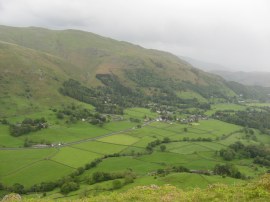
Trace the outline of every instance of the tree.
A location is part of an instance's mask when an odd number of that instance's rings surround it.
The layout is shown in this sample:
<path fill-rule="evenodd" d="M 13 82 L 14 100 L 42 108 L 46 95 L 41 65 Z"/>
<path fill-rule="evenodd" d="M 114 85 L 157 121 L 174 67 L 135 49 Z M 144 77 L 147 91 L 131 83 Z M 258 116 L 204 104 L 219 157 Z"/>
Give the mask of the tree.
<path fill-rule="evenodd" d="M 72 191 L 78 190 L 79 188 L 79 184 L 78 184 L 74 182 L 68 182 L 64 183 L 61 187 L 60 191 L 62 192 L 60 193 L 67 194 Z"/>
<path fill-rule="evenodd" d="M 242 175 L 236 167 L 232 164 L 227 164 L 223 165 L 217 164 L 216 165 L 214 169 L 214 173 L 219 175 L 228 176 L 235 178 L 242 178 L 245 176 L 243 175 Z"/>
<path fill-rule="evenodd" d="M 125 179 L 124 183 L 127 184 L 135 182 L 134 181 L 134 179 L 132 175 L 125 175 L 124 181 Z"/>
<path fill-rule="evenodd" d="M 224 150 L 226 149 L 222 149 L 220 152 L 220 154 L 224 159 L 225 160 L 230 161 L 234 159 L 236 154 L 234 150 L 230 149 Z"/>
<path fill-rule="evenodd" d="M 4 190 L 4 186 L 1 182 L 0 185 L 0 190 Z"/>
<path fill-rule="evenodd" d="M 122 187 L 122 184 L 120 180 L 113 180 L 112 183 L 112 188 L 114 189 L 118 189 Z"/>
<path fill-rule="evenodd" d="M 21 194 L 25 193 L 24 186 L 18 183 L 13 184 L 10 188 L 10 191 L 20 194 Z"/>
<path fill-rule="evenodd" d="M 165 137 L 163 140 L 164 143 L 169 143 L 170 142 L 170 138 L 169 137 Z"/>
<path fill-rule="evenodd" d="M 161 145 L 160 148 L 161 152 L 164 152 L 166 150 L 166 146 L 165 145 Z"/>

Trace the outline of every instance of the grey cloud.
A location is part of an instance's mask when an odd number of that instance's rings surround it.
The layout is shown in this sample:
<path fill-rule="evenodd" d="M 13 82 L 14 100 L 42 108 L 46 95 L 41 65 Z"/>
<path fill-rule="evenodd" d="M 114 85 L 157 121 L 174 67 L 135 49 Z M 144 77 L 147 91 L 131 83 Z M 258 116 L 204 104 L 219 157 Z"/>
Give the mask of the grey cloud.
<path fill-rule="evenodd" d="M 218 63 L 233 68 L 253 70 L 266 70 L 270 71 L 270 58 L 268 54 L 270 51 L 270 26 L 268 22 L 270 18 L 270 4 L 268 0 L 222 0 L 218 1 L 214 0 L 170 0 L 166 1 L 160 0 L 116 0 L 112 1 L 104 0 L 27 0 L 23 1 L 19 0 L 0 0 L 0 24 L 16 26 L 40 26 L 57 29 L 75 28 L 93 32 L 120 40 L 124 40 L 139 44 L 148 48 L 156 48 L 169 51 L 178 55 L 182 55 L 201 60 Z"/>

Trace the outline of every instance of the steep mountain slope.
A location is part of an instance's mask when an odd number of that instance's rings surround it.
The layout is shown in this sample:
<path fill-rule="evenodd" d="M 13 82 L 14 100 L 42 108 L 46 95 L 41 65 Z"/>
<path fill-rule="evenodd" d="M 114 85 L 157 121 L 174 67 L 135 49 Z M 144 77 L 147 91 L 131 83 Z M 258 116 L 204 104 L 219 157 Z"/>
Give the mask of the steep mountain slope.
<path fill-rule="evenodd" d="M 3 26 L 0 26 L 0 40 L 16 44 L 36 50 L 46 52 L 61 58 L 77 67 L 72 74 L 73 75 L 80 74 L 82 82 L 91 85 L 98 80 L 95 79 L 95 74 L 100 73 L 112 73 L 119 74 L 123 73 L 122 69 L 127 69 L 142 68 L 151 69 L 157 74 L 165 78 L 172 78 L 181 81 L 186 80 L 196 84 L 207 84 L 209 79 L 219 81 L 215 77 L 194 69 L 187 63 L 181 60 L 169 53 L 153 50 L 148 50 L 141 47 L 124 42 L 121 42 L 107 38 L 102 37 L 91 33 L 73 30 L 55 31 L 39 28 L 15 28 Z M 78 73 L 78 69 L 83 71 Z"/>
<path fill-rule="evenodd" d="M 58 93 L 58 89 L 61 85 L 63 81 L 69 78 L 69 71 L 75 67 L 57 57 L 53 56 L 49 54 L 36 51 L 35 50 L 4 42 L 0 42 L 0 95 L 1 107 L 0 111 L 1 117 L 7 114 L 12 115 L 39 110 L 43 105 L 48 106 L 65 102 L 64 96 Z"/>
<path fill-rule="evenodd" d="M 55 31 L 36 27 L 22 28 L 0 26 L 0 44 L 1 58 L 0 67 L 2 104 L 15 103 L 19 106 L 31 106 L 35 104 L 43 106 L 50 106 L 64 102 L 72 97 L 77 100 L 89 103 L 101 109 L 105 107 L 105 103 L 111 102 L 111 106 L 129 107 L 134 106 L 144 106 L 148 103 L 158 103 L 162 105 L 171 105 L 178 106 L 182 103 L 188 103 L 181 98 L 181 91 L 192 91 L 206 98 L 217 97 L 227 99 L 236 95 L 221 77 L 210 74 L 194 68 L 190 64 L 167 52 L 146 49 L 126 42 L 122 42 L 100 36 L 87 32 L 72 30 Z M 103 106 L 97 106 L 102 102 Z M 68 96 L 63 97 L 61 93 Z M 197 102 L 195 98 L 192 102 Z"/>

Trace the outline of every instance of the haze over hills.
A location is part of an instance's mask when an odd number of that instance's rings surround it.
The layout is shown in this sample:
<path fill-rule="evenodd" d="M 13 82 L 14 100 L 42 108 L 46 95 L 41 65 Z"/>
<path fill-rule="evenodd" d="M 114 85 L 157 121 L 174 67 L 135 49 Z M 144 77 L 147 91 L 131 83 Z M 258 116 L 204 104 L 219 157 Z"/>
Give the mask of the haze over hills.
<path fill-rule="evenodd" d="M 268 72 L 258 72 L 254 71 L 250 72 L 245 71 L 235 70 L 232 68 L 226 67 L 218 64 L 205 62 L 188 57 L 178 56 L 181 58 L 185 60 L 191 64 L 193 66 L 204 71 L 215 74 L 220 76 L 228 81 L 232 81 L 251 86 L 259 86 L 270 87 L 270 73 Z"/>
<path fill-rule="evenodd" d="M 234 72 L 228 71 L 224 71 L 214 70 L 216 71 L 212 71 L 212 73 L 222 76 L 225 79 L 229 81 L 234 81 L 245 85 L 258 86 L 270 87 L 270 72 L 246 72 L 240 71 Z"/>
<path fill-rule="evenodd" d="M 193 66 L 196 68 L 200 69 L 207 72 L 218 71 L 230 71 L 232 70 L 228 67 L 226 67 L 222 65 L 214 63 L 207 62 L 203 61 L 188 57 L 184 56 L 178 56 L 182 59 L 188 62 Z"/>

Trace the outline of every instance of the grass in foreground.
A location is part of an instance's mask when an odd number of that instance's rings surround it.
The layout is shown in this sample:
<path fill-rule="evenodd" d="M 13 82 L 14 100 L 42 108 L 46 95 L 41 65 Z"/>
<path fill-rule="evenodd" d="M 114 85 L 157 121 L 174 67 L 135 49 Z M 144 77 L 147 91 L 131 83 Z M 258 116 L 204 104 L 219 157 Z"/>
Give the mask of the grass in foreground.
<path fill-rule="evenodd" d="M 155 185 L 143 186 L 139 186 L 131 189 L 124 193 L 114 192 L 106 193 L 106 195 L 90 196 L 86 197 L 86 196 L 80 197 L 82 198 L 75 201 L 93 202 L 102 201 L 111 202 L 109 201 L 117 202 L 130 201 L 128 202 L 137 201 L 149 201 L 153 202 L 158 201 L 169 202 L 190 201 L 195 202 L 200 201 L 233 201 L 237 202 L 246 201 L 270 201 L 270 174 L 265 174 L 267 175 L 262 176 L 260 180 L 244 184 L 232 185 L 217 184 L 211 185 L 204 189 L 198 188 L 187 190 L 183 190 L 170 185 L 159 186 Z M 29 199 L 23 198 L 21 200 L 14 194 L 10 194 L 5 201 L 25 201 L 25 202 L 32 201 L 52 201 L 52 199 Z M 68 201 L 71 199 L 62 198 L 63 201 Z"/>

